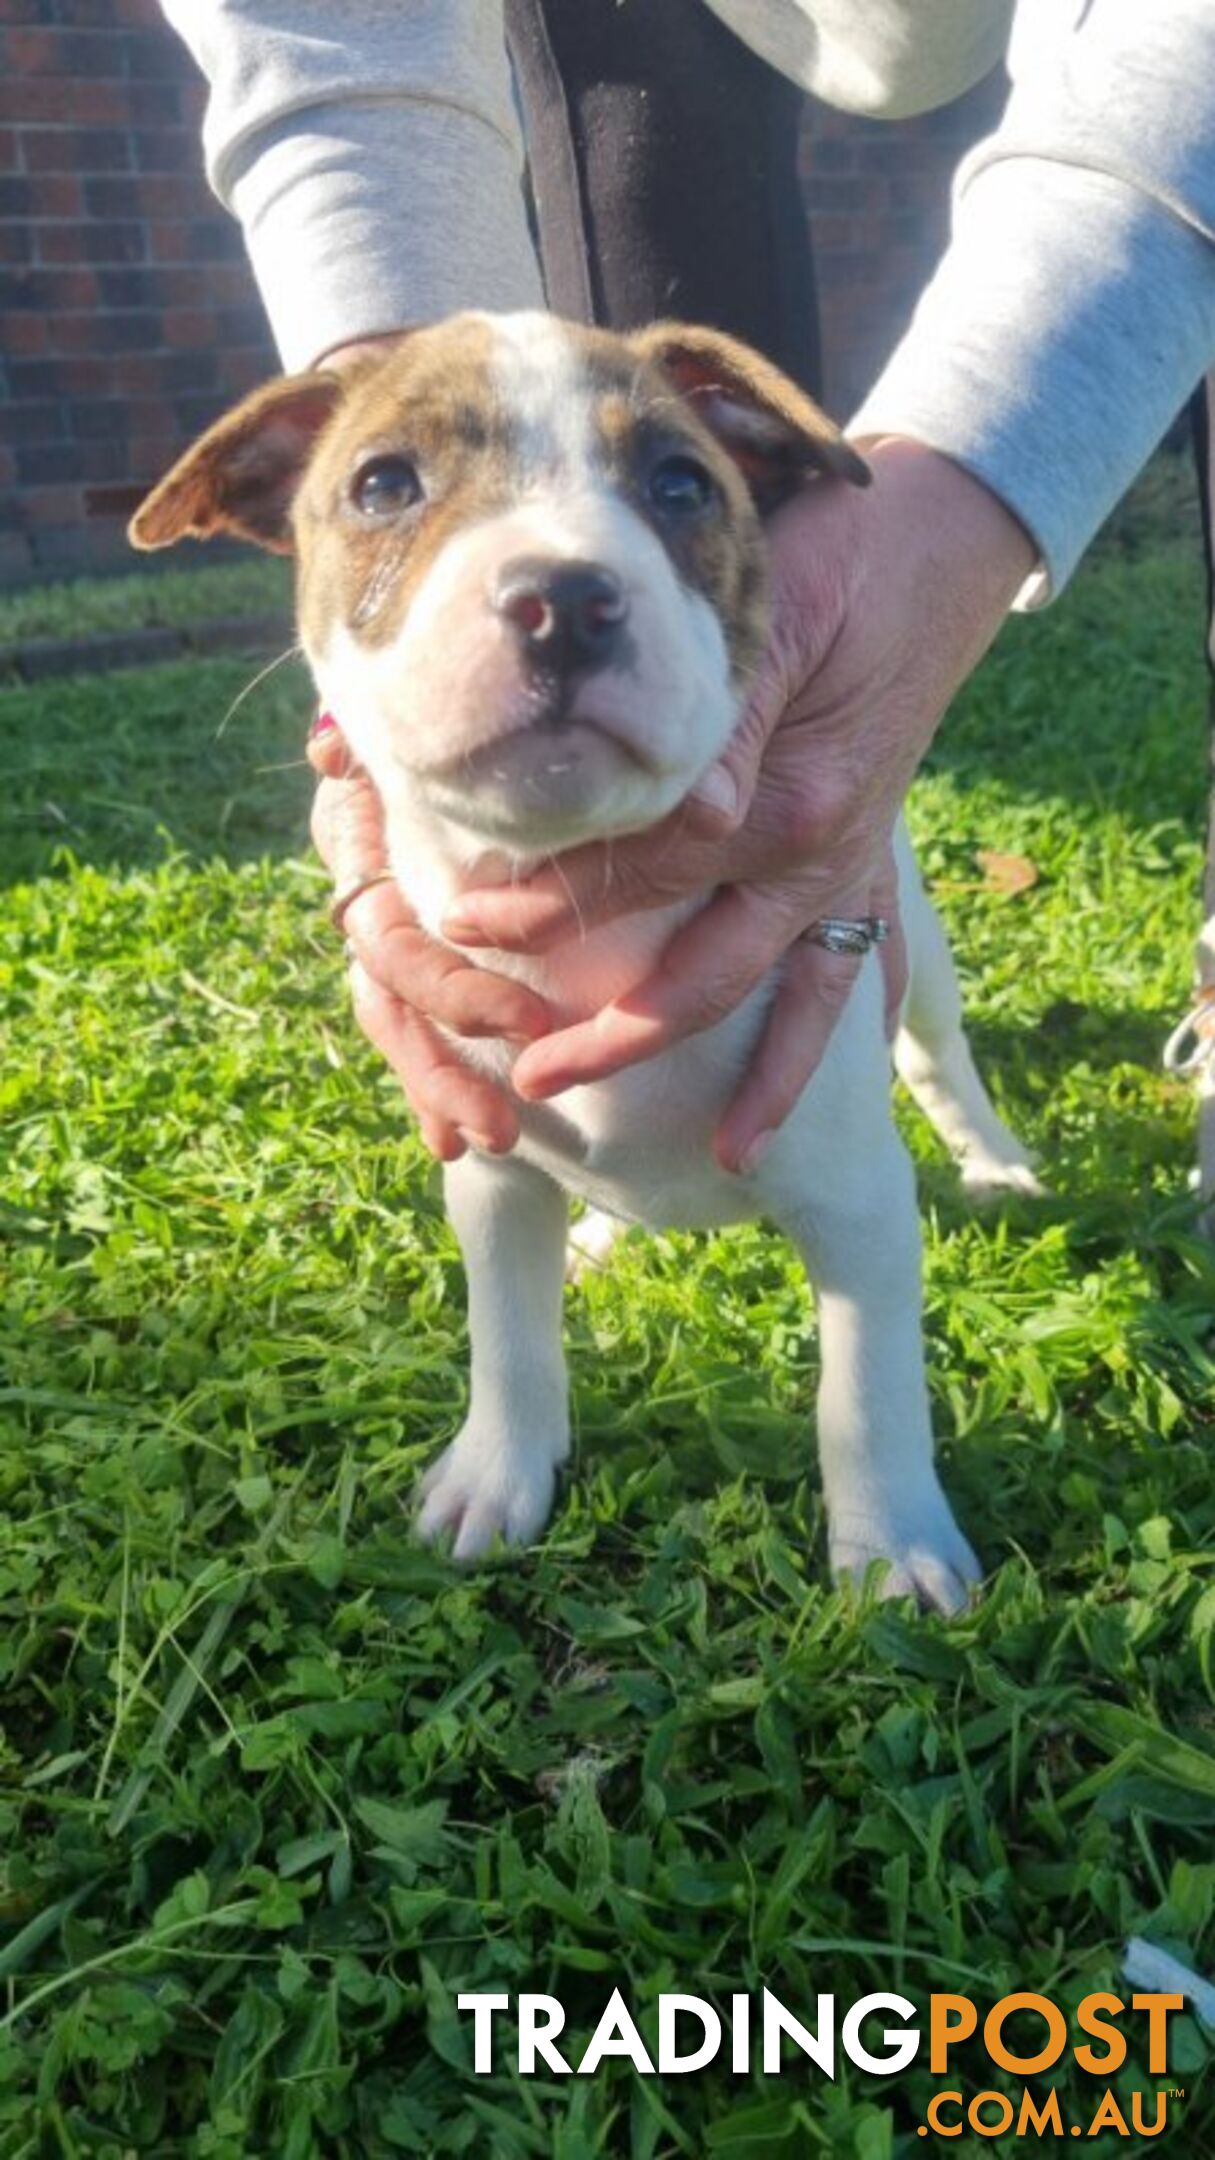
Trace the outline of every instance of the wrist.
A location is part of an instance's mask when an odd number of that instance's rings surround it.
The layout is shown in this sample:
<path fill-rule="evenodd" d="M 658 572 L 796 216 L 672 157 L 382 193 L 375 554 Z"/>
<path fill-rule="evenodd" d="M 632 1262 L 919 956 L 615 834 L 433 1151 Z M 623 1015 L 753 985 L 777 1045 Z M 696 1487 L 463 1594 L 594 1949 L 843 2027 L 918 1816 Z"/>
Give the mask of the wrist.
<path fill-rule="evenodd" d="M 934 578 L 943 576 L 973 595 L 979 604 L 1003 617 L 1041 561 L 1037 543 L 1015 513 L 983 480 L 949 456 L 907 436 L 881 435 L 856 438 L 856 445 L 871 466 L 875 480 L 873 508 L 879 514 L 912 524 L 925 567 Z"/>

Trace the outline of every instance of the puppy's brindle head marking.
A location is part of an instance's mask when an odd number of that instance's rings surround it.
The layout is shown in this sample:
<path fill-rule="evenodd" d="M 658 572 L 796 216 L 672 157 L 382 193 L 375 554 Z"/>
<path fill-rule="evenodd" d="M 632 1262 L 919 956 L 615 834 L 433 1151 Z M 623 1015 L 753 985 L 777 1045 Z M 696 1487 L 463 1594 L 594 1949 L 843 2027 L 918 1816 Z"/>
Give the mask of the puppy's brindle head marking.
<path fill-rule="evenodd" d="M 657 822 L 685 795 L 726 743 L 762 648 L 768 618 L 762 517 L 815 472 L 865 482 L 867 469 L 814 404 L 757 354 L 715 332 L 666 323 L 623 337 L 533 315 L 465 316 L 402 335 L 339 376 L 318 372 L 266 385 L 208 432 L 140 507 L 130 533 L 141 548 L 226 529 L 297 556 L 300 634 L 320 690 L 385 799 L 389 823 L 423 823 L 465 860 L 490 843 L 516 860 Z"/>

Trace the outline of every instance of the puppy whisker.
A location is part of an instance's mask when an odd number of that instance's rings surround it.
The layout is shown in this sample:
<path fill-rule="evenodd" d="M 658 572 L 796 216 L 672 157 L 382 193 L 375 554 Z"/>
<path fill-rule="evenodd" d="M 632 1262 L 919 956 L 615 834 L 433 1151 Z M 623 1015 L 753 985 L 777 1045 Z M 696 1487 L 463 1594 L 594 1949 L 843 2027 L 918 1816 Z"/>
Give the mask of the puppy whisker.
<path fill-rule="evenodd" d="M 291 660 L 302 657 L 303 651 L 302 647 L 297 641 L 269 662 L 245 685 L 232 702 L 217 727 L 215 740 L 220 740 L 237 712 L 257 688 L 282 666 Z"/>

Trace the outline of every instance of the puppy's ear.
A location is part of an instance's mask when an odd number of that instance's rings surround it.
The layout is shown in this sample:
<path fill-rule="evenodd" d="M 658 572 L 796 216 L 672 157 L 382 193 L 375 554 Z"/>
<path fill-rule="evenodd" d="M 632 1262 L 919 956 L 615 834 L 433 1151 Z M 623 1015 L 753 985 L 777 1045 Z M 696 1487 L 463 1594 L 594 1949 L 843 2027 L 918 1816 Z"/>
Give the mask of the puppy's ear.
<path fill-rule="evenodd" d="M 146 551 L 167 547 L 183 537 L 205 538 L 218 532 L 230 532 L 279 553 L 291 553 L 290 506 L 319 434 L 344 393 L 339 376 L 316 372 L 278 379 L 259 388 L 200 437 L 143 501 L 127 529 L 132 546 Z"/>
<path fill-rule="evenodd" d="M 700 419 L 738 464 L 761 510 L 772 509 L 811 472 L 818 471 L 865 487 L 871 478 L 868 466 L 814 401 L 771 362 L 740 341 L 711 329 L 665 321 L 643 330 L 631 340 L 635 348 L 660 365 Z"/>

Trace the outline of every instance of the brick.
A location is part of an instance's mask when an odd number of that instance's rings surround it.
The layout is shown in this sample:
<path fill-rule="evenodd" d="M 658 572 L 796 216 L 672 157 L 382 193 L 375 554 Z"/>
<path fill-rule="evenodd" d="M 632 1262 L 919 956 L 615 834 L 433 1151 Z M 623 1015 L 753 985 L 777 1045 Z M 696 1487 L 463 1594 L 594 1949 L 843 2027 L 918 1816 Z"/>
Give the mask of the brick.
<path fill-rule="evenodd" d="M 62 438 L 66 433 L 63 413 L 58 401 L 43 399 L 39 401 L 14 401 L 0 405 L 0 440 L 16 448 L 23 445 L 48 443 Z"/>
<path fill-rule="evenodd" d="M 196 141 L 202 108 L 198 87 L 191 81 L 179 85 L 168 81 L 133 81 L 128 85 L 127 109 L 134 125 L 158 125 L 193 121 Z M 187 65 L 183 51 L 182 64 Z"/>
<path fill-rule="evenodd" d="M 43 483 L 70 483 L 80 475 L 78 446 L 68 443 L 25 442 L 14 446 L 15 450 L 18 485 L 31 485 Z"/>
<path fill-rule="evenodd" d="M 146 27 L 153 10 L 148 0 L 49 0 L 50 11 L 56 19 L 66 24 L 96 27 L 99 21 L 106 27 L 128 24 L 138 28 Z"/>
<path fill-rule="evenodd" d="M 178 175 L 185 171 L 198 171 L 200 164 L 198 139 L 192 131 L 179 127 L 135 128 L 130 139 L 135 167 L 140 173 Z M 199 193 L 203 192 L 200 172 Z"/>
<path fill-rule="evenodd" d="M 85 181 L 85 206 L 89 215 L 102 218 L 129 219 L 148 217 L 190 216 L 205 198 L 200 180 L 179 171 L 170 175 L 120 174 L 92 177 Z"/>
<path fill-rule="evenodd" d="M 190 224 L 180 220 L 168 221 L 154 220 L 148 230 L 149 253 L 155 262 L 178 263 L 194 260 Z"/>
<path fill-rule="evenodd" d="M 161 27 L 143 32 L 136 30 L 124 31 L 117 41 L 121 50 L 126 72 L 135 78 L 157 80 L 178 78 L 182 71 L 181 45 L 167 28 Z"/>
<path fill-rule="evenodd" d="M 266 318 L 258 302 L 246 305 L 222 307 L 217 310 L 219 340 L 222 346 L 245 346 L 260 342 L 267 334 Z"/>
<path fill-rule="evenodd" d="M 128 468 L 134 474 L 143 476 L 149 487 L 174 465 L 192 438 L 177 431 L 164 435 L 137 435 L 132 437 L 127 445 L 129 461 Z"/>
<path fill-rule="evenodd" d="M 83 193 L 80 181 L 76 176 L 65 174 L 43 174 L 33 184 L 33 202 L 32 213 L 35 220 L 80 218 L 83 208 Z"/>
<path fill-rule="evenodd" d="M 61 483 L 42 486 L 26 495 L 24 505 L 27 523 L 33 528 L 50 525 L 65 525 L 73 520 L 83 518 L 83 491 L 80 484 Z"/>
<path fill-rule="evenodd" d="M 16 129 L 10 128 L 0 129 L 0 172 L 15 172 L 18 167 L 18 135 Z"/>
<path fill-rule="evenodd" d="M 34 190 L 29 177 L 4 175 L 0 177 L 0 218 L 14 218 L 31 216 L 34 206 Z"/>
<path fill-rule="evenodd" d="M 173 401 L 173 408 L 178 428 L 186 437 L 191 437 L 209 426 L 223 407 L 223 398 L 214 392 L 179 394 Z"/>
<path fill-rule="evenodd" d="M 117 267 L 99 267 L 97 273 L 98 294 L 103 307 L 114 309 L 145 307 L 156 304 L 164 297 L 161 288 L 161 272 L 140 264 Z"/>
<path fill-rule="evenodd" d="M 103 305 L 114 307 L 162 306 L 183 308 L 209 305 L 213 297 L 222 300 L 228 298 L 225 289 L 212 295 L 211 274 L 184 267 L 169 269 L 157 263 L 99 268 L 97 272 L 98 291 Z M 248 292 L 248 280 L 239 289 L 241 296 Z"/>
<path fill-rule="evenodd" d="M 96 281 L 91 271 L 80 267 L 44 268 L 20 266 L 0 273 L 0 308 L 29 308 L 56 311 L 93 308 L 96 301 Z"/>
<path fill-rule="evenodd" d="M 136 220 L 65 221 L 38 227 L 36 241 L 40 261 L 46 263 L 116 263 L 137 262 L 144 258 L 144 227 Z"/>
<path fill-rule="evenodd" d="M 208 265 L 202 274 L 197 268 L 176 275 L 191 278 L 194 298 L 199 298 L 200 276 L 208 303 L 223 306 L 257 306 L 257 292 L 251 269 L 246 261 Z"/>
<path fill-rule="evenodd" d="M 264 347 L 226 351 L 219 356 L 219 382 L 224 392 L 230 397 L 237 397 L 256 386 L 278 371 L 277 359 L 268 340 Z"/>
<path fill-rule="evenodd" d="M 116 436 L 124 441 L 129 435 L 131 423 L 131 407 L 128 401 L 111 396 L 99 397 L 75 397 L 68 405 L 67 422 L 71 435 L 78 440 Z"/>
<path fill-rule="evenodd" d="M 214 388 L 218 380 L 218 362 L 213 350 L 196 352 L 127 353 L 115 360 L 114 377 L 116 386 L 135 395 L 143 393 L 170 393 Z"/>
<path fill-rule="evenodd" d="M 16 27 L 25 25 L 49 23 L 55 19 L 55 0 L 3 0 L 3 18 L 6 24 Z"/>
<path fill-rule="evenodd" d="M 31 262 L 33 250 L 33 238 L 27 225 L 11 223 L 0 226 L 0 263 L 25 264 Z"/>
<path fill-rule="evenodd" d="M 35 359 L 6 357 L 5 376 L 10 394 L 14 399 L 99 394 L 109 388 L 109 363 L 97 358 L 68 359 L 44 356 Z"/>
<path fill-rule="evenodd" d="M 153 89 L 153 85 L 130 82 L 101 82 L 52 76 L 11 76 L 0 81 L 0 121 L 58 121 L 58 125 L 80 120 L 88 127 L 120 127 L 129 119 L 145 119 L 147 115 L 136 111 L 136 90 Z"/>
<path fill-rule="evenodd" d="M 214 311 L 202 308 L 187 310 L 174 309 L 166 310 L 163 317 L 163 332 L 165 345 L 174 348 L 193 348 L 213 346 L 218 340 L 218 318 Z"/>
<path fill-rule="evenodd" d="M 111 73 L 128 72 L 123 66 L 118 42 L 106 29 L 42 25 L 7 29 L 0 33 L 0 64 L 7 74 L 28 79 L 42 76 L 65 77 L 103 77 Z"/>
<path fill-rule="evenodd" d="M 27 127 L 22 132 L 22 148 L 25 167 L 31 173 L 54 172 L 76 172 L 89 173 L 118 172 L 129 168 L 132 161 L 131 136 L 120 128 L 78 128 L 58 126 Z"/>
<path fill-rule="evenodd" d="M 161 342 L 160 317 L 156 311 L 121 311 L 99 316 L 95 309 L 87 313 L 63 313 L 56 316 L 48 328 L 48 339 L 51 350 L 57 353 L 80 354 L 147 352 L 158 348 Z"/>
<path fill-rule="evenodd" d="M 244 259 L 244 248 L 240 229 L 236 222 L 226 216 L 218 215 L 210 218 L 194 220 L 189 225 L 189 260 L 199 264 Z"/>
<path fill-rule="evenodd" d="M 48 341 L 48 323 L 45 315 L 33 312 L 25 313 L 15 311 L 0 298 L 0 349 L 6 354 L 6 362 L 19 355 L 26 356 L 45 353 Z M 4 274 L 0 270 L 0 281 Z"/>

